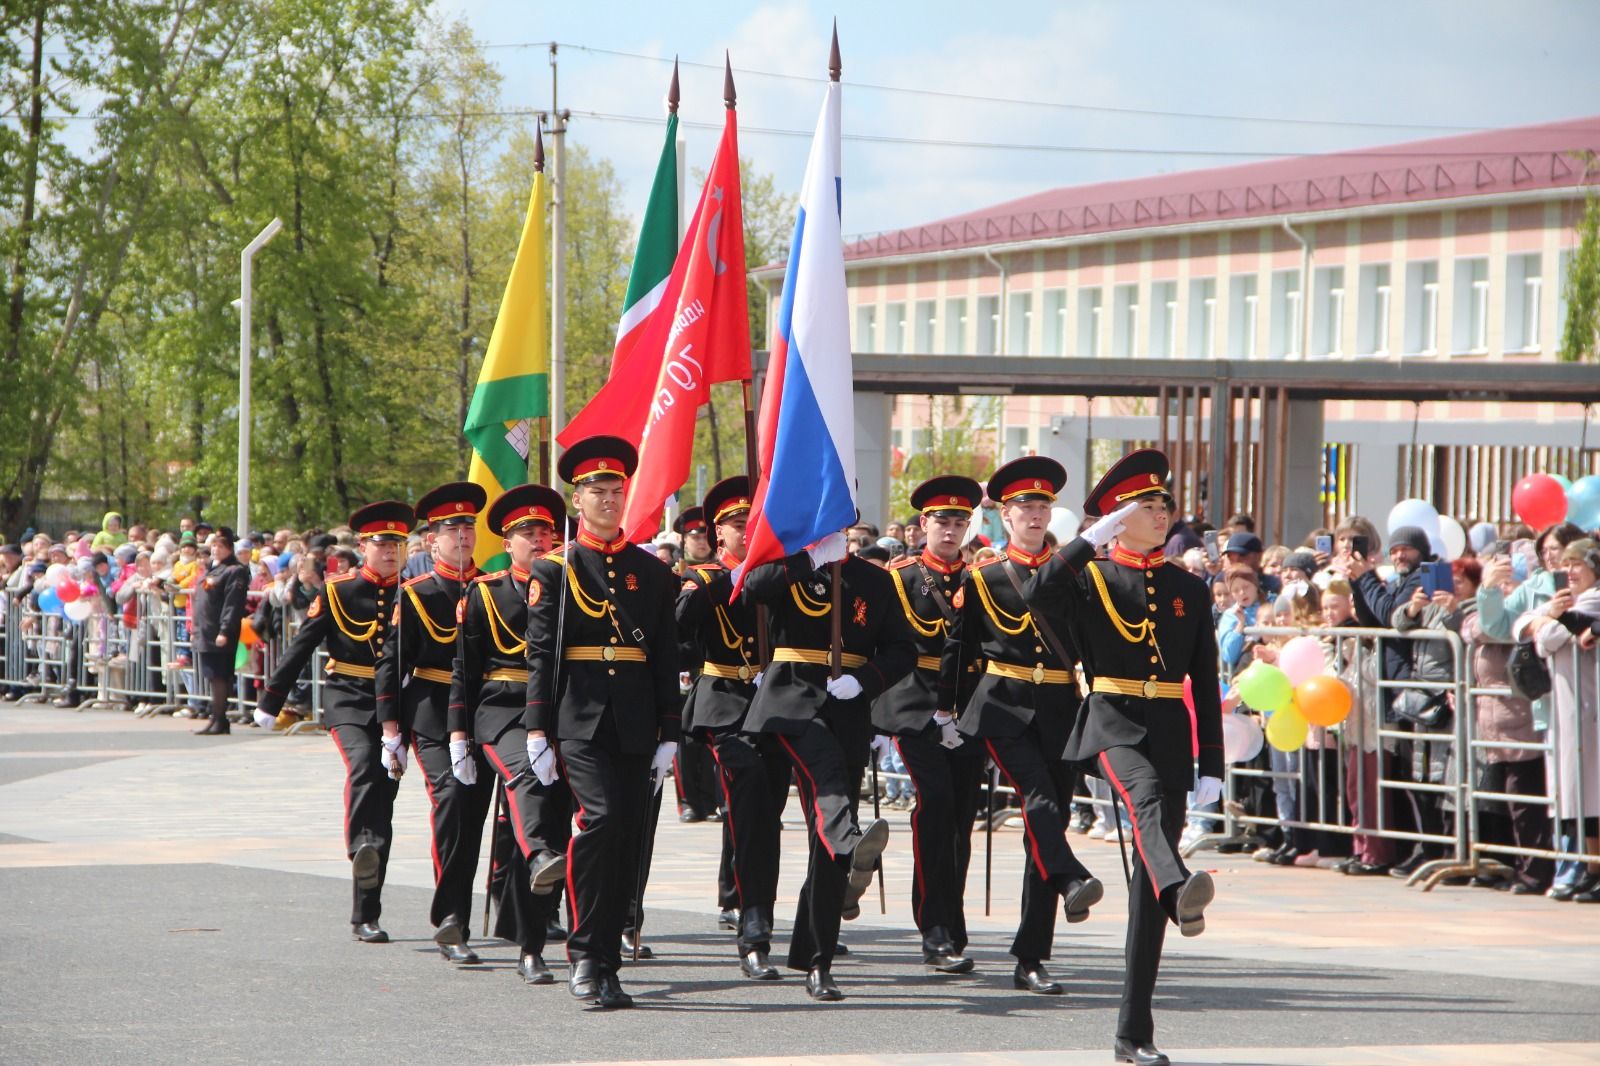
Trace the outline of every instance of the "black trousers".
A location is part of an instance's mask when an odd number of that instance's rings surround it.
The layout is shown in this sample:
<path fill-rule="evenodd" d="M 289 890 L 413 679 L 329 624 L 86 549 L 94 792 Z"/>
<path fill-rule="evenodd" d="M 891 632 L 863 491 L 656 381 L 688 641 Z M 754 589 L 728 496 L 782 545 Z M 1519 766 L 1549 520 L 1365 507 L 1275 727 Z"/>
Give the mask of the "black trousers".
<path fill-rule="evenodd" d="M 752 950 L 770 951 L 779 869 L 781 819 L 787 800 L 791 771 L 788 754 L 774 735 L 729 733 L 713 734 L 708 745 L 718 766 L 726 799 L 723 841 L 723 859 L 733 885 L 733 903 L 723 903 L 723 908 L 740 910 L 740 926 L 737 939 L 741 955 Z M 726 900 L 723 887 L 719 870 L 719 898 Z"/>
<path fill-rule="evenodd" d="M 485 824 L 494 795 L 495 772 L 481 750 L 474 749 L 471 756 L 477 766 L 477 784 L 464 786 L 453 774 L 448 742 L 414 734 L 413 748 L 430 803 L 431 851 L 436 887 L 430 910 L 430 922 L 436 927 L 453 915 L 465 929 L 469 927 L 474 884 Z"/>
<path fill-rule="evenodd" d="M 483 753 L 505 784 L 505 800 L 508 819 L 516 847 L 507 848 L 495 935 L 518 943 L 525 951 L 543 954 L 548 922 L 554 911 L 555 895 L 533 896 L 530 884 L 530 859 L 543 852 L 565 851 L 570 834 L 571 798 L 565 782 L 559 779 L 548 787 L 540 783 L 529 767 L 526 748 L 527 734 L 520 724 L 512 724 L 491 743 L 482 746 Z"/>
<path fill-rule="evenodd" d="M 359 846 L 371 844 L 380 854 L 380 875 L 377 886 L 366 890 L 353 885 L 352 924 L 378 921 L 381 913 L 381 891 L 393 838 L 392 824 L 394 804 L 399 782 L 390 779 L 381 762 L 381 728 L 375 721 L 367 724 L 336 724 L 330 733 L 346 768 L 345 801 L 345 839 L 347 855 L 353 857 Z"/>
<path fill-rule="evenodd" d="M 1547 806 L 1538 802 L 1507 802 L 1482 801 L 1478 815 L 1480 836 L 1484 841 L 1534 849 L 1549 849 L 1552 841 L 1552 824 Z M 1546 794 L 1546 765 L 1543 757 L 1529 760 L 1486 764 L 1479 785 L 1481 790 L 1528 796 L 1531 800 Z M 1509 854 L 1503 858 L 1514 866 L 1517 880 L 1541 892 L 1550 887 L 1554 875 L 1554 864 L 1551 859 Z"/>
<path fill-rule="evenodd" d="M 856 814 L 860 799 L 860 784 L 870 748 L 870 733 L 863 730 L 839 737 L 823 721 L 813 718 L 799 735 L 779 734 L 775 737 L 790 759 L 806 817 L 808 837 L 808 870 L 798 896 L 796 916 L 786 964 L 794 969 L 830 968 L 836 949 L 846 886 L 854 849 L 861 836 Z"/>
<path fill-rule="evenodd" d="M 637 935 L 642 928 L 643 914 L 642 893 L 647 885 L 652 866 L 655 840 L 663 799 L 664 783 L 663 789 L 655 792 L 651 796 L 640 843 L 642 854 L 635 860 L 634 871 L 630 876 L 629 902 L 625 915 L 623 929 Z"/>
<path fill-rule="evenodd" d="M 972 851 L 971 832 L 980 800 L 985 748 L 970 738 L 954 750 L 941 746 L 937 729 L 931 729 L 919 735 L 895 737 L 895 744 L 915 788 L 916 800 L 911 819 L 914 859 L 913 912 L 926 952 L 954 948 L 959 954 L 968 943 L 964 912 L 964 893 Z"/>
<path fill-rule="evenodd" d="M 709 814 L 720 806 L 716 780 L 717 772 L 709 746 L 704 741 L 686 733 L 680 740 L 674 763 L 674 781 L 680 815 L 690 810 L 702 816 Z"/>
<path fill-rule="evenodd" d="M 614 731 L 602 727 L 592 740 L 563 739 L 560 748 L 562 766 L 575 803 L 577 831 L 568 845 L 567 890 L 570 921 L 567 948 L 569 961 L 593 960 L 603 973 L 616 974 L 620 966 L 620 939 L 628 906 L 636 890 L 641 838 L 649 814 L 659 809 L 652 801 L 650 776 L 651 754 L 624 753 Z"/>
<path fill-rule="evenodd" d="M 717 901 L 719 910 L 737 910 L 741 907 L 734 864 L 734 842 L 732 830 L 725 817 L 722 825 L 717 888 Z M 724 798 L 724 810 L 727 810 L 727 802 Z"/>
<path fill-rule="evenodd" d="M 1158 973 L 1166 928 L 1171 917 L 1162 892 L 1181 884 L 1189 875 L 1178 853 L 1177 843 L 1185 820 L 1187 791 L 1166 789 L 1145 754 L 1135 747 L 1116 747 L 1100 753 L 1099 767 L 1129 815 L 1138 861 L 1134 862 L 1129 892 L 1129 919 L 1125 948 L 1125 980 L 1116 1036 L 1124 1040 L 1147 1043 L 1155 1038 L 1151 1004 Z"/>
<path fill-rule="evenodd" d="M 1051 958 L 1058 899 L 1069 883 L 1093 876 L 1074 854 L 1067 840 L 1068 808 L 1079 774 L 1058 757 L 1048 757 L 1036 727 L 1031 725 L 1021 737 L 984 739 L 989 756 L 1021 797 L 1028 859 L 1024 869 L 1020 923 L 1010 951 L 1018 960 L 1041 961 Z"/>

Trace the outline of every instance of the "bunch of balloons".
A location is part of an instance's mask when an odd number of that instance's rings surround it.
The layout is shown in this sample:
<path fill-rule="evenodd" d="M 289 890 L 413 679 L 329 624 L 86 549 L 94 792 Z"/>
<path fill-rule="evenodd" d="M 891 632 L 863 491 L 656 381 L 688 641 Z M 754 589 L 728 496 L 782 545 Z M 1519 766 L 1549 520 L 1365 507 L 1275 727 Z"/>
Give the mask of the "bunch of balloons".
<path fill-rule="evenodd" d="M 1573 482 L 1561 475 L 1540 473 L 1526 475 L 1513 487 L 1512 504 L 1519 518 L 1537 530 L 1565 520 L 1587 532 L 1600 528 L 1600 475 L 1590 475 Z"/>
<path fill-rule="evenodd" d="M 1322 645 L 1314 637 L 1302 636 L 1288 641 L 1279 651 L 1279 665 L 1255 662 L 1235 679 L 1235 687 L 1242 701 L 1253 709 L 1269 715 L 1265 732 L 1265 740 L 1279 750 L 1289 752 L 1303 747 L 1312 725 L 1327 727 L 1339 724 L 1351 712 L 1352 696 L 1342 679 L 1326 674 Z"/>

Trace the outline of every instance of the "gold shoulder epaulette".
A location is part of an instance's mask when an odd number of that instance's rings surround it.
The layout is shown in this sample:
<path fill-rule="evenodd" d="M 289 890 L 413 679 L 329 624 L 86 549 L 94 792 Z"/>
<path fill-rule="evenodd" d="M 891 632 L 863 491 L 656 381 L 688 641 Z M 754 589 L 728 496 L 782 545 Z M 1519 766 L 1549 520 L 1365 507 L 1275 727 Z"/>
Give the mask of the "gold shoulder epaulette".
<path fill-rule="evenodd" d="M 409 588 L 414 585 L 425 580 L 434 575 L 430 572 L 419 575 L 404 582 L 402 588 Z"/>
<path fill-rule="evenodd" d="M 474 584 L 482 583 L 497 579 L 508 573 L 508 570 L 504 569 L 479 575 L 472 580 Z"/>
<path fill-rule="evenodd" d="M 325 579 L 327 584 L 334 584 L 347 581 L 352 580 L 357 576 L 358 571 L 349 571 Z"/>
<path fill-rule="evenodd" d="M 1005 556 L 996 556 L 984 560 L 976 564 L 976 569 L 981 569 L 1003 561 Z"/>
<path fill-rule="evenodd" d="M 890 570 L 898 570 L 913 565 L 918 560 L 913 556 L 907 556 L 890 563 Z"/>

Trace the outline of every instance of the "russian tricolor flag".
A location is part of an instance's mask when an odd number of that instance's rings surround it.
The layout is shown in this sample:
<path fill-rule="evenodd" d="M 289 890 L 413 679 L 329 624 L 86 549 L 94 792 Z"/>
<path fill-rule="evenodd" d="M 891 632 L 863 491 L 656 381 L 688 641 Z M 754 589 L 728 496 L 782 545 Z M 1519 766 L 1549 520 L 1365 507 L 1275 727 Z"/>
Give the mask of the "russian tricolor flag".
<path fill-rule="evenodd" d="M 736 583 L 751 569 L 800 550 L 850 525 L 856 517 L 853 381 L 841 223 L 841 83 L 832 80 L 828 86 L 808 160 L 758 419 L 759 474 L 747 535 L 747 554 Z"/>

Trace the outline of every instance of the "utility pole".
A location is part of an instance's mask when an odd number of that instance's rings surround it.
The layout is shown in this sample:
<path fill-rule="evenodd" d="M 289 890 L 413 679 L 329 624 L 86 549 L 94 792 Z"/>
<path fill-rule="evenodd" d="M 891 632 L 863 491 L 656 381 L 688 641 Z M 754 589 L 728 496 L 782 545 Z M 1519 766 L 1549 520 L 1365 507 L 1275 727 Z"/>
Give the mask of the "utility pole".
<path fill-rule="evenodd" d="M 564 427 L 565 385 L 565 240 L 565 134 L 570 112 L 559 110 L 558 99 L 557 43 L 553 42 L 548 47 L 552 81 L 551 111 L 553 148 L 553 161 L 551 209 L 551 354 L 550 377 L 550 462 L 553 469 L 558 456 L 556 438 Z"/>
<path fill-rule="evenodd" d="M 239 381 L 236 534 L 240 537 L 248 536 L 250 495 L 249 490 L 252 415 L 251 410 L 253 276 L 253 259 L 257 251 L 272 239 L 282 228 L 281 218 L 274 217 L 241 251 L 240 337 L 239 341 L 240 377 Z"/>

